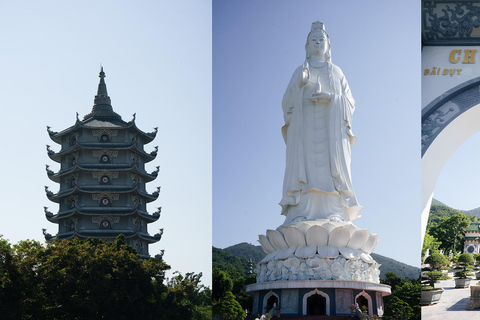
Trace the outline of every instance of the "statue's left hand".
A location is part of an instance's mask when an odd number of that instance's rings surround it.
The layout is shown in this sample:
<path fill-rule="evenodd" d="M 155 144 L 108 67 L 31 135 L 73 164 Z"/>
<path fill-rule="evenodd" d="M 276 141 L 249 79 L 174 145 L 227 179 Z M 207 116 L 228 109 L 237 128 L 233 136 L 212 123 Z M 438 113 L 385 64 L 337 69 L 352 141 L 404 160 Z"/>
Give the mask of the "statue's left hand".
<path fill-rule="evenodd" d="M 309 100 L 320 103 L 329 103 L 331 100 L 333 95 L 331 93 L 323 92 L 319 92 L 321 93 L 317 93 L 313 94 L 312 98 L 309 99 Z"/>

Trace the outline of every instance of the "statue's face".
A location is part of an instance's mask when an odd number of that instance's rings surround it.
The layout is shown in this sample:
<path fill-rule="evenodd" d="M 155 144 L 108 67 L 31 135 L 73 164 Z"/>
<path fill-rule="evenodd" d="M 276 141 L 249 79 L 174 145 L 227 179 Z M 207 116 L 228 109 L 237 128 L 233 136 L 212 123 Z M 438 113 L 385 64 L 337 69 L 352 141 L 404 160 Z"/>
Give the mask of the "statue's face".
<path fill-rule="evenodd" d="M 314 31 L 309 35 L 307 45 L 307 50 L 310 54 L 311 55 L 323 55 L 327 52 L 328 46 L 328 41 L 327 37 L 323 32 L 319 31 Z"/>

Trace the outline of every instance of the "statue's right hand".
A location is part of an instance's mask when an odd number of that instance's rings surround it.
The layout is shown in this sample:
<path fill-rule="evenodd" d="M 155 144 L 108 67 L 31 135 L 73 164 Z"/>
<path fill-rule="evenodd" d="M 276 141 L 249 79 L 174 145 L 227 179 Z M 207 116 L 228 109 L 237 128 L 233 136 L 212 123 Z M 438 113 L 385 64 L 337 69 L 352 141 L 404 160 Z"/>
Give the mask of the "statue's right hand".
<path fill-rule="evenodd" d="M 303 68 L 302 75 L 302 77 L 300 81 L 299 82 L 300 87 L 305 85 L 308 81 L 310 74 L 308 68 Z"/>

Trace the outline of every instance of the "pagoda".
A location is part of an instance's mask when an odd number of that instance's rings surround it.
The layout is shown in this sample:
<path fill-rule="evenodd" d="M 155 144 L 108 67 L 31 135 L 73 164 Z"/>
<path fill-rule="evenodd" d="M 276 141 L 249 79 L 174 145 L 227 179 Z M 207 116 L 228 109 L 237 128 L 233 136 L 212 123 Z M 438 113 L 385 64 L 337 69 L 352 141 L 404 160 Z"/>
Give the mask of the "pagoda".
<path fill-rule="evenodd" d="M 156 137 L 157 129 L 149 134 L 136 127 L 134 114 L 132 121 L 126 122 L 113 110 L 104 79 L 105 75 L 102 67 L 99 75 L 100 80 L 92 111 L 81 120 L 77 117 L 74 125 L 60 132 L 54 132 L 47 127 L 50 138 L 60 146 L 60 151 L 55 152 L 47 145 L 48 156 L 54 161 L 60 164 L 60 170 L 54 173 L 47 164 L 46 169 L 49 179 L 59 184 L 58 192 L 54 193 L 45 187 L 46 194 L 49 200 L 60 205 L 58 213 L 54 214 L 45 207 L 45 213 L 47 220 L 58 225 L 58 233 L 54 237 L 44 230 L 45 240 L 95 237 L 107 241 L 113 241 L 118 235 L 123 234 L 127 243 L 136 249 L 140 256 L 144 258 L 150 257 L 147 245 L 160 241 L 163 229 L 153 236 L 149 235 L 147 225 L 159 219 L 161 208 L 152 214 L 147 213 L 147 203 L 157 200 L 160 190 L 159 186 L 153 194 L 146 191 L 146 183 L 153 181 L 158 176 L 159 166 L 151 174 L 145 170 L 145 164 L 156 158 L 158 147 L 149 153 L 144 150 L 144 145 L 149 143 Z"/>

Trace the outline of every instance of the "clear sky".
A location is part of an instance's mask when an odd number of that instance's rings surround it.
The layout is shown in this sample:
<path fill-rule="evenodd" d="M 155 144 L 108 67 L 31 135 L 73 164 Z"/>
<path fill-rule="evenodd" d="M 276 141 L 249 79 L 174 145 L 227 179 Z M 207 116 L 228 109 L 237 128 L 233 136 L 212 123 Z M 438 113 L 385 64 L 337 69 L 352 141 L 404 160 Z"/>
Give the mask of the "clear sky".
<path fill-rule="evenodd" d="M 247 0 L 241 1 L 213 0 L 213 245 L 222 248 L 242 242 L 257 244 L 258 235 L 283 223 L 278 203 L 281 197 L 285 162 L 285 147 L 280 131 L 283 124 L 281 100 L 293 71 L 304 62 L 305 54 L 304 46 L 312 21 L 323 21 L 331 40 L 333 62 L 343 70 L 356 101 L 352 131 L 359 137 L 352 151 L 352 179 L 357 198 L 363 207 L 362 217 L 354 223 L 380 236 L 375 252 L 412 265 L 418 265 L 420 253 L 420 3 L 416 0 L 402 1 L 323 1 Z"/>
<path fill-rule="evenodd" d="M 160 198 L 147 206 L 151 214 L 159 205 L 163 207 L 161 219 L 148 227 L 151 235 L 155 234 L 160 227 L 165 229 L 162 241 L 149 247 L 152 256 L 165 249 L 164 260 L 172 266 L 172 271 L 191 272 L 204 272 L 204 283 L 211 284 L 211 213 L 212 177 L 211 40 L 211 0 L 145 1 L 24 1 L 2 0 L 0 4 L 0 106 L 2 113 L 2 156 L 0 160 L 4 179 L 0 187 L 0 195 L 2 204 L 0 234 L 14 243 L 27 238 L 44 242 L 41 228 L 47 228 L 49 233 L 56 234 L 58 226 L 47 221 L 42 206 L 48 206 L 51 212 L 58 212 L 58 205 L 47 200 L 44 190 L 45 184 L 54 192 L 58 191 L 58 185 L 47 178 L 45 163 L 57 172 L 59 165 L 48 158 L 45 145 L 49 143 L 54 151 L 59 151 L 59 146 L 50 140 L 46 128 L 47 124 L 55 131 L 60 131 L 74 124 L 76 111 L 81 117 L 91 111 L 98 84 L 100 64 L 104 66 L 108 91 L 114 110 L 128 122 L 136 112 L 136 123 L 140 129 L 149 132 L 158 127 L 157 138 L 145 148 L 149 152 L 159 145 L 158 157 L 145 168 L 150 172 L 161 165 L 158 178 L 147 185 L 147 191 L 154 192 L 157 186 L 162 186 Z"/>
<path fill-rule="evenodd" d="M 463 143 L 452 155 L 442 170 L 436 184 L 434 198 L 453 208 L 463 210 L 469 210 L 480 207 L 479 185 L 480 179 L 480 171 L 478 167 L 480 154 L 480 133 L 478 132 Z"/>

